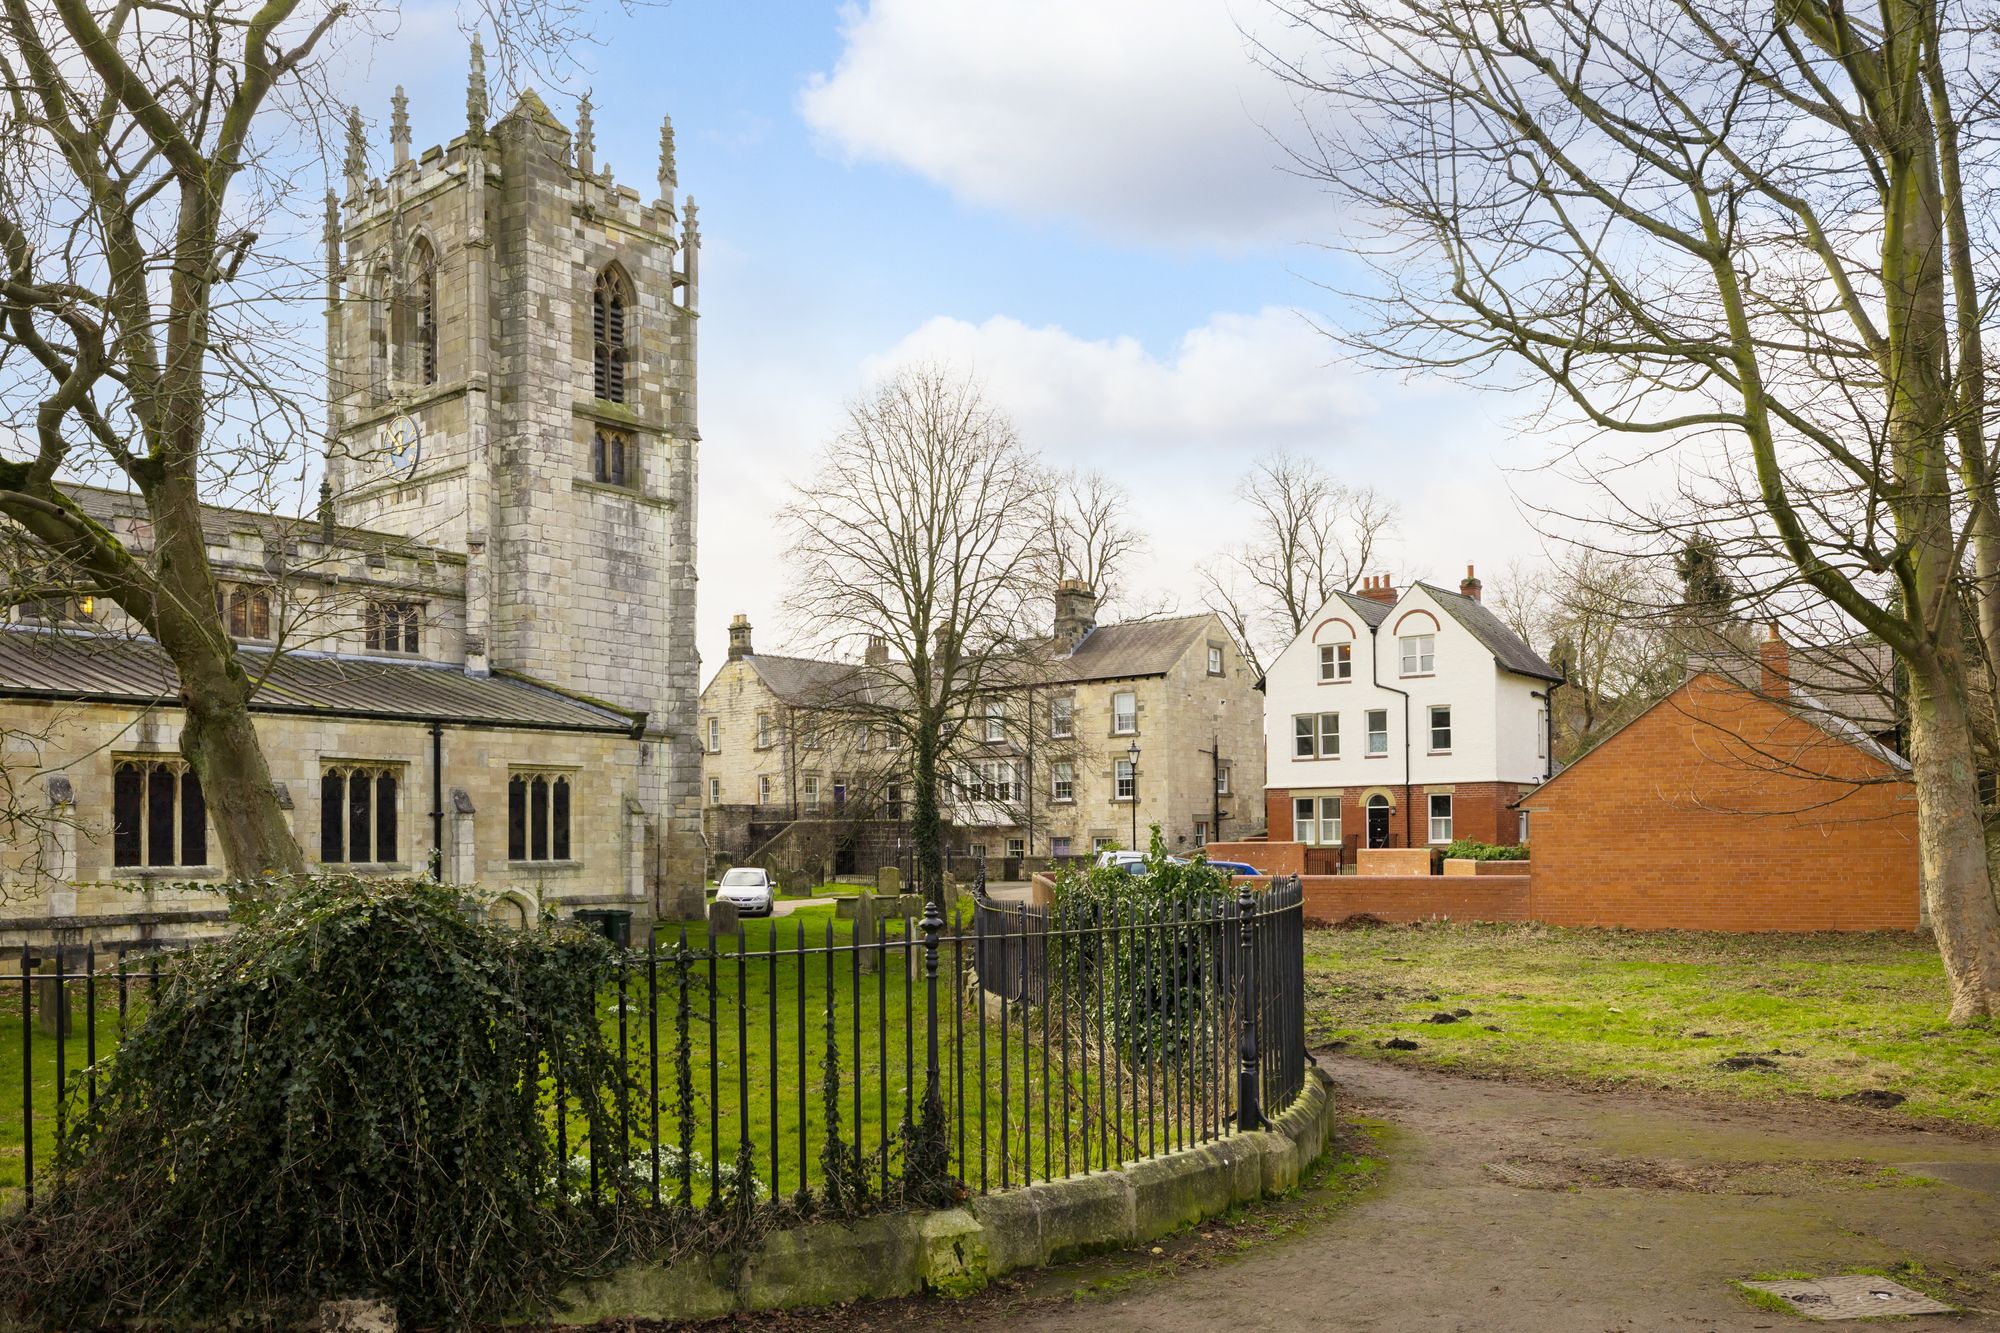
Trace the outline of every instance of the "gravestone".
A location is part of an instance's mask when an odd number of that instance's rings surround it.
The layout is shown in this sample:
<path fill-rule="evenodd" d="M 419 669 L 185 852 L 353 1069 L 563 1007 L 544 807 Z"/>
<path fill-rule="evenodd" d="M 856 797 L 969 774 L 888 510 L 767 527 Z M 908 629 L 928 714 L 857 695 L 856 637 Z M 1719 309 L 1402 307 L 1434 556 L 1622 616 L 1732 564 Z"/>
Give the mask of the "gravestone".
<path fill-rule="evenodd" d="M 726 936 L 740 937 L 743 933 L 739 910 L 737 904 L 717 900 L 709 905 L 708 923 L 711 938 Z"/>
<path fill-rule="evenodd" d="M 74 1031 L 73 1024 L 71 985 L 59 984 L 55 976 L 55 961 L 52 956 L 43 958 L 38 969 L 39 977 L 36 983 L 37 1025 L 41 1033 L 54 1037 L 66 1038 Z"/>
<path fill-rule="evenodd" d="M 886 895 L 896 895 L 902 892 L 902 876 L 899 868 L 892 865 L 878 867 L 877 876 L 877 891 Z"/>

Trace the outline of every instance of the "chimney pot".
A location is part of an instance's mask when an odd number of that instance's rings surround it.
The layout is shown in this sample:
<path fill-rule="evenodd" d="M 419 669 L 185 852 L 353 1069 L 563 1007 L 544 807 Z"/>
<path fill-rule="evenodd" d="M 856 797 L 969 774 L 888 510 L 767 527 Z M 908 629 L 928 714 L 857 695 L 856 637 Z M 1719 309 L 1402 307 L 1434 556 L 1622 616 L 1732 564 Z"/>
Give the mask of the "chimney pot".
<path fill-rule="evenodd" d="M 1788 643 L 1781 637 L 1776 621 L 1767 622 L 1767 636 L 1759 645 L 1760 673 L 1760 688 L 1765 697 L 1780 701 L 1789 699 L 1790 691 L 1789 652 Z"/>
<path fill-rule="evenodd" d="M 1365 578 L 1361 595 L 1380 602 L 1391 603 L 1396 602 L 1396 593 L 1388 576 L 1384 574 Z"/>
<path fill-rule="evenodd" d="M 1483 588 L 1483 584 L 1477 577 L 1472 563 L 1468 563 L 1465 578 L 1461 581 L 1460 590 L 1461 595 L 1475 601 L 1480 601 Z"/>
<path fill-rule="evenodd" d="M 864 653 L 864 664 L 871 666 L 886 666 L 889 660 L 889 649 L 886 639 L 879 635 L 869 635 Z"/>

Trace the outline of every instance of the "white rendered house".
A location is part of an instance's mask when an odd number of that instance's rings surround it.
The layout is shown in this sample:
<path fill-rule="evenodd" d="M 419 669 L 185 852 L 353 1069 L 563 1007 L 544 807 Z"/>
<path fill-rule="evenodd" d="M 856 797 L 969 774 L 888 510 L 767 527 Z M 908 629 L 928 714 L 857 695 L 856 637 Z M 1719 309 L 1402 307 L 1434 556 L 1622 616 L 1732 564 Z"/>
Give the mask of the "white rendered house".
<path fill-rule="evenodd" d="M 1360 592 L 1335 594 L 1273 662 L 1264 678 L 1267 757 L 1266 801 L 1269 838 L 1336 850 L 1346 860 L 1355 848 L 1441 845 L 1462 837 L 1507 844 L 1525 841 L 1527 830 L 1512 802 L 1551 773 L 1548 718 L 1551 692 L 1562 683 L 1560 674 L 1480 602 L 1480 585 L 1470 566 L 1458 593 L 1422 581 L 1399 593 L 1384 577 L 1366 579 Z"/>

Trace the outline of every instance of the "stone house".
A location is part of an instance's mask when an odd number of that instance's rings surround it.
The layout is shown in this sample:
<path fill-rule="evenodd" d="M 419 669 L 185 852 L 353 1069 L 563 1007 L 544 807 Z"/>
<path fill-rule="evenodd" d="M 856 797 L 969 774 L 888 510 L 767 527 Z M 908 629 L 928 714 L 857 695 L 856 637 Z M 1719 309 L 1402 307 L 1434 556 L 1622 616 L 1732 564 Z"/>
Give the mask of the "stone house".
<path fill-rule="evenodd" d="M 1245 834 L 1260 825 L 1264 758 L 1258 697 L 1248 668 L 1220 621 L 1211 615 L 1097 625 L 1090 590 L 1069 583 L 1057 590 L 1050 637 L 1037 647 L 1028 678 L 994 694 L 968 724 L 944 776 L 949 855 L 991 861 L 995 876 L 1129 842 L 1157 821 L 1171 850 L 1188 851 L 1225 831 Z M 711 853 L 734 860 L 754 858 L 813 827 L 827 869 L 865 873 L 908 857 L 904 804 L 910 792 L 906 753 L 844 711 L 842 699 L 860 677 L 852 663 L 755 654 L 743 616 L 731 628 L 730 657 L 701 694 L 705 815 Z"/>
<path fill-rule="evenodd" d="M 1420 848 L 1466 838 L 1511 845 L 1526 840 L 1527 827 L 1512 802 L 1552 773 L 1548 719 L 1551 692 L 1561 684 L 1561 675 L 1481 603 L 1481 584 L 1470 568 L 1456 593 L 1421 581 L 1400 592 L 1381 576 L 1367 579 L 1358 593 L 1336 593 L 1271 664 L 1264 681 L 1266 738 L 1270 757 L 1265 792 L 1270 837 L 1324 850 L 1309 857 L 1317 873 L 1354 861 L 1358 848 Z"/>
<path fill-rule="evenodd" d="M 1550 924 L 1703 931 L 1915 929 L 1922 911 L 1913 786 L 1906 762 L 1842 710 L 1830 708 L 1805 685 L 1816 669 L 1794 669 L 1788 646 L 1774 633 L 1760 645 L 1761 665 L 1753 678 L 1714 668 L 1697 670 L 1685 683 L 1519 801 L 1534 831 L 1527 915 Z"/>
<path fill-rule="evenodd" d="M 482 888 L 507 920 L 586 911 L 646 919 L 700 911 L 699 744 L 693 720 L 699 669 L 694 644 L 695 353 L 699 241 L 692 201 L 677 205 L 671 129 L 663 130 L 657 193 L 650 204 L 597 168 L 587 99 L 572 137 L 532 92 L 489 126 L 482 63 L 475 45 L 464 134 L 413 157 L 402 92 L 396 93 L 387 173 L 373 178 L 357 115 L 349 130 L 345 198 L 327 198 L 327 473 L 318 515 L 302 520 L 214 507 L 203 515 L 226 625 L 261 684 L 253 705 L 260 738 L 309 860 L 392 873 L 436 873 Z M 158 885 L 219 878 L 198 779 L 179 758 L 174 674 L 158 648 L 85 589 L 22 601 L 0 633 L 0 717 L 8 779 L 52 814 L 0 855 L 0 942 L 51 937 L 176 940 L 220 927 L 215 896 Z M 139 497 L 73 486 L 75 498 L 145 559 L 153 543 Z"/>

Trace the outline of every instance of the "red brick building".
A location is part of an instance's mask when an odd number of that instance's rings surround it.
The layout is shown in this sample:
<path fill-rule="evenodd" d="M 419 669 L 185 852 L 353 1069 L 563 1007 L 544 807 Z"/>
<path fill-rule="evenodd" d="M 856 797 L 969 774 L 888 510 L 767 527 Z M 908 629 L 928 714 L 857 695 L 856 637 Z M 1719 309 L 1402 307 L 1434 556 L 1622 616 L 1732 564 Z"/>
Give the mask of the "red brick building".
<path fill-rule="evenodd" d="M 1919 925 L 1920 897 L 1914 790 L 1903 759 L 1790 683 L 1786 645 L 1775 638 L 1764 645 L 1764 677 L 1755 691 L 1717 672 L 1701 672 L 1518 803 L 1530 818 L 1530 918 L 1558 925 L 1744 931 L 1912 929 Z"/>

